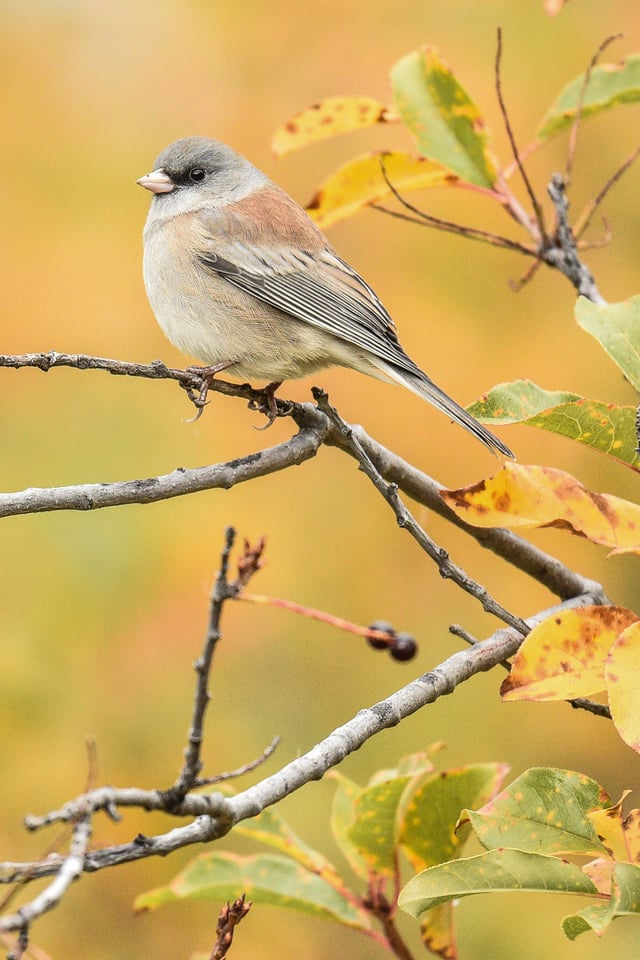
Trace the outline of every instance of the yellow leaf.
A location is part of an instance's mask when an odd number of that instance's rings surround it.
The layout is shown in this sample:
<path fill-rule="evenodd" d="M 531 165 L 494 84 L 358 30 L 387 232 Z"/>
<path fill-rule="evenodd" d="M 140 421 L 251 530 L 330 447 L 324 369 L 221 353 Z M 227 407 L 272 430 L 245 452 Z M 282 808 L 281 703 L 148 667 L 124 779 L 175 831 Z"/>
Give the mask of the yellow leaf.
<path fill-rule="evenodd" d="M 589 811 L 587 815 L 597 833 L 599 839 L 604 845 L 615 861 L 620 862 L 630 862 L 631 858 L 627 841 L 630 833 L 626 823 L 622 819 L 622 804 L 631 791 L 627 790 L 623 792 L 619 801 L 614 805 L 608 808 Z M 589 874 L 590 878 L 598 886 L 593 875 Z"/>
<path fill-rule="evenodd" d="M 637 614 L 623 607 L 611 606 L 590 606 L 565 611 L 552 615 L 533 629 L 523 642 L 514 659 L 511 672 L 502 685 L 501 694 L 505 701 L 524 700 L 564 700 L 593 694 L 605 688 L 604 671 L 609 650 L 626 627 L 638 620 Z"/>
<path fill-rule="evenodd" d="M 324 228 L 359 211 L 362 207 L 389 197 L 391 192 L 382 174 L 381 159 L 390 182 L 400 191 L 423 189 L 446 185 L 456 185 L 458 178 L 438 163 L 402 152 L 376 152 L 363 155 L 345 164 L 324 181 L 307 207 L 309 213 L 318 225 Z"/>
<path fill-rule="evenodd" d="M 640 625 L 637 621 L 622 632 L 610 650 L 605 669 L 605 674 L 610 706 L 614 723 L 622 739 L 635 751 L 640 753 Z"/>
<path fill-rule="evenodd" d="M 640 506 L 615 496 L 590 492 L 569 473 L 549 467 L 508 463 L 495 476 L 466 488 L 442 491 L 441 495 L 448 505 L 465 521 L 481 527 L 503 526 L 508 528 L 537 527 L 552 527 L 566 530 L 612 548 L 612 553 L 640 552 Z"/>
<path fill-rule="evenodd" d="M 276 154 L 281 156 L 307 145 L 342 134 L 383 122 L 389 122 L 399 120 L 392 109 L 369 97 L 363 96 L 338 96 L 325 99 L 296 114 L 277 129 L 272 140 L 272 149 Z"/>

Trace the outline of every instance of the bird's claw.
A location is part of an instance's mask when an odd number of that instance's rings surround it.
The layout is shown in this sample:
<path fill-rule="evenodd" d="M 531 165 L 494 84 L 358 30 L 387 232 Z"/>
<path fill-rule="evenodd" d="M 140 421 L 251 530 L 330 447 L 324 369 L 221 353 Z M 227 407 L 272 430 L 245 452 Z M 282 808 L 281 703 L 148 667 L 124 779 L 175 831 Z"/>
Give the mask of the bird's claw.
<path fill-rule="evenodd" d="M 271 427 L 280 414 L 279 413 L 275 397 L 275 393 L 280 386 L 282 381 L 268 383 L 261 392 L 264 397 L 264 402 L 251 401 L 249 405 L 252 409 L 256 409 L 267 417 L 267 423 L 259 427 L 254 425 L 254 429 L 262 431 Z"/>

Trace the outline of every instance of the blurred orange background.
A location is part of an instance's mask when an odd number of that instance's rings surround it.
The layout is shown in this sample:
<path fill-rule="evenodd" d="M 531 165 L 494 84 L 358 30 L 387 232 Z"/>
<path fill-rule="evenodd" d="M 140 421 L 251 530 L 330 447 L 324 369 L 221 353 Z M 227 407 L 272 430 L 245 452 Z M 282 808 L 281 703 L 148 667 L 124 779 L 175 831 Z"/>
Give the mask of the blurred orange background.
<path fill-rule="evenodd" d="M 266 533 L 269 563 L 251 588 L 325 609 L 364 624 L 383 617 L 420 640 L 419 659 L 405 666 L 375 654 L 361 641 L 278 611 L 238 604 L 225 610 L 223 642 L 216 653 L 205 755 L 207 774 L 243 765 L 279 733 L 283 743 L 262 772 L 272 772 L 351 716 L 447 658 L 461 643 L 446 631 L 456 621 L 481 638 L 498 627 L 472 600 L 441 579 L 349 459 L 326 448 L 312 463 L 250 484 L 149 506 L 5 519 L 0 604 L 3 802 L 0 811 L 0 860 L 38 858 L 54 843 L 58 831 L 28 836 L 19 824 L 25 812 L 43 813 L 83 790 L 87 774 L 85 738 L 97 740 L 99 783 L 166 788 L 176 776 L 190 716 L 194 661 L 204 632 L 209 592 L 227 523 L 252 540 Z M 181 365 L 188 363 L 163 337 L 146 302 L 141 275 L 141 232 L 150 198 L 134 184 L 168 142 L 186 134 L 212 135 L 232 144 L 304 203 L 327 173 L 364 149 L 411 146 L 402 130 L 385 127 L 332 141 L 277 162 L 268 147 L 275 127 L 298 110 L 328 95 L 361 92 L 388 101 L 388 69 L 399 57 L 423 43 L 435 44 L 485 113 L 499 157 L 510 159 L 493 88 L 496 28 L 504 31 L 503 87 L 517 138 L 523 147 L 560 88 L 583 69 L 604 37 L 624 32 L 605 59 L 619 59 L 640 47 L 638 0 L 575 0 L 554 20 L 544 14 L 541 2 L 412 0 L 299 3 L 288 0 L 262 2 L 5 0 L 0 8 L 1 194 L 0 242 L 5 270 L 2 353 L 55 350 Z M 633 392 L 601 350 L 573 321 L 574 292 L 563 278 L 544 270 L 517 295 L 508 286 L 530 266 L 511 254 L 400 223 L 370 211 L 331 230 L 332 243 L 373 285 L 396 320 L 407 352 L 447 391 L 466 404 L 497 382 L 519 378 L 613 402 L 635 403 Z M 71 371 L 0 371 L 1 489 L 145 477 L 240 456 L 289 437 L 293 424 L 281 420 L 264 434 L 252 429 L 262 421 L 240 402 L 217 397 L 195 425 L 183 394 L 174 386 Z M 371 743 L 343 764 L 344 773 L 361 781 L 404 754 L 444 740 L 443 766 L 497 759 L 511 764 L 515 774 L 532 765 L 567 766 L 599 779 L 614 798 L 635 783 L 636 758 L 617 738 L 610 724 L 561 705 L 500 705 L 496 672 L 480 677 Z M 136 918 L 131 908 L 135 893 L 166 882 L 197 850 L 86 877 L 33 930 L 33 940 L 55 958 L 183 957 L 210 950 L 218 905 L 188 903 Z M 498 466 L 477 442 L 410 394 L 344 370 L 316 377 L 345 417 L 448 486 L 469 484 Z M 458 912 L 461 957 L 573 957 L 558 922 L 578 901 L 528 896 L 464 902 Z M 375 957 L 378 948 L 328 924 L 257 907 L 237 933 L 234 956 Z M 638 167 L 608 197 L 604 210 L 614 234 L 610 245 L 586 255 L 603 295 L 612 302 L 637 293 Z M 523 463 L 546 463 L 572 472 L 593 489 L 636 498 L 637 476 L 576 445 L 521 426 L 499 431 Z M 571 201 L 576 213 L 637 145 L 637 108 L 627 106 L 583 125 Z M 454 558 L 515 613 L 528 616 L 554 599 L 421 508 L 418 517 Z M 605 581 L 611 600 L 640 609 L 635 557 L 605 559 L 605 550 L 559 533 L 541 532 L 531 538 L 584 574 Z M 334 786 L 313 783 L 278 807 L 299 833 L 341 864 L 326 825 Z M 419 200 L 429 213 L 494 230 L 510 229 L 500 211 L 466 192 L 433 191 Z M 100 817 L 94 841 L 101 846 L 168 829 L 172 820 L 128 813 L 119 827 Z M 638 942 L 636 926 L 620 922 L 601 942 L 585 935 L 580 942 L 581 960 L 611 956 Z M 541 195 L 552 170 L 563 168 L 567 139 L 560 138 L 533 158 L 528 169 Z M 310 382 L 287 383 L 280 395 L 308 400 Z M 417 945 L 415 927 L 407 918 L 401 926 Z M 221 846 L 245 850 L 248 846 L 228 837 Z"/>

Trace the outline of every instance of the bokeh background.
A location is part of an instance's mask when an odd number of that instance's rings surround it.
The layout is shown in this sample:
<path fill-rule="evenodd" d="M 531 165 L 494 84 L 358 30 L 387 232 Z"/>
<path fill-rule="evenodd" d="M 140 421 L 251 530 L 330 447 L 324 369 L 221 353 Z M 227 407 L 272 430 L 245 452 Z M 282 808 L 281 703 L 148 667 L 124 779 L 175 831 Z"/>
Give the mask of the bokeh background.
<path fill-rule="evenodd" d="M 419 660 L 399 666 L 357 640 L 275 610 L 239 604 L 225 611 L 224 639 L 216 655 L 205 755 L 208 774 L 235 767 L 257 755 L 276 733 L 283 740 L 266 773 L 308 748 L 338 724 L 445 658 L 460 645 L 446 630 L 455 621 L 482 638 L 497 625 L 433 569 L 348 458 L 324 449 L 313 463 L 240 487 L 149 506 L 15 518 L 3 521 L 0 578 L 1 859 L 36 858 L 59 839 L 56 832 L 28 837 L 19 824 L 22 814 L 50 810 L 85 788 L 87 736 L 97 741 L 98 783 L 168 787 L 179 766 L 191 706 L 193 661 L 199 649 L 225 524 L 234 524 L 242 537 L 268 537 L 268 563 L 253 588 L 321 608 L 365 624 L 380 616 L 417 635 Z M 509 156 L 492 82 L 497 26 L 504 28 L 504 88 L 517 138 L 523 146 L 562 85 L 583 69 L 604 37 L 622 32 L 608 59 L 639 49 L 640 17 L 637 0 L 575 0 L 554 20 L 544 14 L 541 0 L 393 0 L 325 0 L 321 3 L 191 0 L 3 0 L 0 4 L 0 240 L 3 268 L 2 353 L 59 350 L 178 365 L 186 361 L 164 340 L 147 306 L 141 278 L 141 232 L 150 197 L 134 185 L 166 142 L 192 133 L 228 140 L 304 203 L 324 176 L 361 150 L 410 145 L 403 132 L 386 127 L 339 139 L 277 162 L 268 145 L 278 123 L 328 94 L 362 93 L 388 100 L 388 69 L 396 59 L 422 43 L 435 44 L 485 111 L 498 156 Z M 517 295 L 508 288 L 529 266 L 512 255 L 366 213 L 330 231 L 339 252 L 370 280 L 396 319 L 407 350 L 446 389 L 465 404 L 497 382 L 523 377 L 604 400 L 632 403 L 635 398 L 616 369 L 572 320 L 573 292 L 565 280 L 544 270 Z M 239 456 L 286 438 L 293 426 L 285 420 L 258 434 L 259 418 L 238 402 L 217 397 L 197 424 L 183 422 L 192 412 L 176 386 L 61 370 L 52 373 L 0 371 L 1 489 L 144 477 Z M 479 678 L 371 743 L 344 764 L 344 773 L 362 781 L 401 755 L 443 740 L 442 765 L 493 760 L 510 762 L 515 775 L 533 764 L 573 767 L 601 781 L 614 797 L 638 784 L 638 758 L 621 745 L 608 723 L 558 705 L 500 705 L 495 673 Z M 131 907 L 136 893 L 167 881 L 197 850 L 85 878 L 34 930 L 34 939 L 51 957 L 176 959 L 210 947 L 218 904 L 179 905 L 136 918 Z M 497 463 L 470 437 L 408 393 L 342 370 L 316 377 L 345 416 L 449 486 L 470 483 L 494 470 Z M 462 957 L 606 957 L 637 945 L 637 925 L 622 921 L 600 942 L 584 936 L 577 948 L 563 939 L 558 921 L 577 904 L 558 897 L 505 897 L 464 902 L 458 911 Z M 257 908 L 238 933 L 234 956 L 376 957 L 377 947 L 329 924 Z M 638 292 L 638 169 L 634 169 L 604 205 L 614 240 L 587 257 L 604 295 L 614 301 Z M 637 141 L 637 108 L 623 107 L 582 127 L 571 202 L 577 211 L 631 151 Z M 524 461 L 568 469 L 593 488 L 634 498 L 637 477 L 570 443 L 520 426 L 500 433 Z M 431 533 L 508 607 L 525 616 L 552 602 L 545 592 L 424 511 L 418 514 Z M 638 608 L 637 563 L 560 533 L 543 532 L 531 538 L 585 574 L 604 580 L 613 600 Z M 325 827 L 334 787 L 327 781 L 310 785 L 278 808 L 299 832 L 341 863 Z M 504 217 L 477 197 L 436 190 L 420 200 L 429 212 L 491 229 L 509 229 Z M 104 845 L 168 828 L 169 819 L 127 814 L 121 826 L 100 820 L 94 842 Z M 564 165 L 566 137 L 532 158 L 529 171 L 541 194 L 550 172 Z M 305 400 L 311 383 L 288 384 L 281 395 Z M 248 849 L 231 837 L 223 846 Z"/>

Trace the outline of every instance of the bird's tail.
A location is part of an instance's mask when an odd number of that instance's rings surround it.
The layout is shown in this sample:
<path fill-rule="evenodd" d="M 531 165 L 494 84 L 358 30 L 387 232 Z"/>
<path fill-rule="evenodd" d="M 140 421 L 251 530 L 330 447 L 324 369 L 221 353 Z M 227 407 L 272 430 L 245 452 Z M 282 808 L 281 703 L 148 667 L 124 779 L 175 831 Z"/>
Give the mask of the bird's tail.
<path fill-rule="evenodd" d="M 422 372 L 418 375 L 376 358 L 375 366 L 388 378 L 403 385 L 413 392 L 427 401 L 460 425 L 484 444 L 493 452 L 510 458 L 515 459 L 513 452 L 498 438 L 481 424 L 426 376 Z"/>

